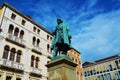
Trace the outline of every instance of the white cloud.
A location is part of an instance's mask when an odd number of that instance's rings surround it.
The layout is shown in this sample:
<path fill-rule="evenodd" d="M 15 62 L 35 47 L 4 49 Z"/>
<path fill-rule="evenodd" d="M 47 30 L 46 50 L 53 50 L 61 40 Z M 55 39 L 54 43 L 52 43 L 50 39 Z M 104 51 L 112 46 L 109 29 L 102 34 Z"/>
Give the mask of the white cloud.
<path fill-rule="evenodd" d="M 97 2 L 99 0 L 87 0 L 88 5 L 87 3 L 88 7 L 89 8 L 90 8 L 94 6 Z"/>
<path fill-rule="evenodd" d="M 83 21 L 87 24 L 88 22 L 88 25 L 84 27 L 84 26 L 79 30 L 80 29 L 76 29 L 80 31 L 79 32 L 77 35 L 73 35 L 72 43 L 74 47 L 76 47 L 82 54 L 83 61 L 88 60 L 95 60 L 98 55 L 100 57 L 98 58 L 103 58 L 103 57 L 112 55 L 116 54 L 120 52 L 120 42 L 119 44 L 120 36 L 119 38 L 120 32 L 120 10 L 116 11 L 114 11 L 109 13 L 105 13 L 98 15 L 92 19 L 87 21 Z M 80 22 L 79 24 L 81 24 Z"/>
<path fill-rule="evenodd" d="M 73 2 L 65 1 L 64 3 L 61 1 L 56 2 L 52 3 L 53 2 L 47 2 L 43 0 L 41 3 L 41 5 L 39 2 L 35 4 L 35 5 L 28 9 L 28 11 L 34 12 L 35 16 L 34 15 L 34 20 L 35 20 L 45 27 L 51 31 L 56 25 L 56 19 L 57 17 L 61 17 L 69 26 L 71 30 L 72 36 L 73 37 L 72 40 L 73 47 L 74 47 L 82 53 L 82 57 L 83 61 L 88 60 L 94 60 L 98 58 L 103 58 L 101 57 L 107 56 L 118 53 L 120 52 L 120 46 L 119 42 L 120 38 L 119 38 L 118 34 L 120 34 L 120 27 L 119 29 L 120 22 L 119 24 L 120 18 L 120 10 L 107 13 L 100 14 L 101 11 L 102 13 L 104 9 L 102 8 L 98 9 L 94 8 L 96 7 L 95 4 L 96 4 L 98 0 L 87 0 L 82 4 L 76 5 L 75 1 L 73 0 Z M 92 19 L 88 19 L 89 15 Z M 97 6 L 99 6 L 98 4 Z M 100 15 L 97 15 L 98 14 Z M 95 18 L 92 18 L 93 17 Z"/>

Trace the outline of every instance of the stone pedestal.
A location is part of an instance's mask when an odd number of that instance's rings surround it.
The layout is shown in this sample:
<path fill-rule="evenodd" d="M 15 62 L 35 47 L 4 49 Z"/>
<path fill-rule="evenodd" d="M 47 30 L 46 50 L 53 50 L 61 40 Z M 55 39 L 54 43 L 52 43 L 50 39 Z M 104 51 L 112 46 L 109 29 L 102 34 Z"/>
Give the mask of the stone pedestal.
<path fill-rule="evenodd" d="M 46 65 L 48 69 L 48 80 L 76 80 L 76 73 L 75 69 L 77 65 L 78 64 L 73 63 L 72 61 L 68 59 L 63 56 L 63 57 L 58 58 L 51 61 Z"/>

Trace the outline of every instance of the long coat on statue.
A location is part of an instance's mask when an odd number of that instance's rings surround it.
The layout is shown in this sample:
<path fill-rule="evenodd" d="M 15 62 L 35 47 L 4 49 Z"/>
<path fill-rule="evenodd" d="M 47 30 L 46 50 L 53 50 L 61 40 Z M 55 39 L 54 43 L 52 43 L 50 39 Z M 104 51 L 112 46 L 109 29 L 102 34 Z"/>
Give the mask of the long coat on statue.
<path fill-rule="evenodd" d="M 53 50 L 54 47 L 58 47 L 60 51 L 61 50 L 64 48 L 70 48 L 71 46 L 71 39 L 70 41 L 71 37 L 71 36 L 69 28 L 67 25 L 68 24 L 62 23 L 61 23 L 56 26 L 54 31 L 53 32 L 54 37 L 52 41 L 51 49 Z"/>

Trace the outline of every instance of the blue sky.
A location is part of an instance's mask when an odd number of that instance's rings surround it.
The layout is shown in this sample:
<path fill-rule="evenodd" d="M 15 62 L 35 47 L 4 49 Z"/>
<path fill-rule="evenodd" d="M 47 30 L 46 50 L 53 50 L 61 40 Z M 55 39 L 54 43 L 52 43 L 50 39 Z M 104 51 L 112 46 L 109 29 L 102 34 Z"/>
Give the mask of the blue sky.
<path fill-rule="evenodd" d="M 68 24 L 71 31 L 72 37 L 72 46 L 76 48 L 78 51 L 82 53 L 81 56 L 83 62 L 88 61 L 94 61 L 103 58 L 113 55 L 118 54 L 120 54 L 120 0 L 0 0 L 0 3 L 5 2 L 6 2 L 18 10 L 22 13 L 26 15 L 28 15 L 32 17 L 34 21 L 38 23 L 47 29 L 51 32 L 52 32 L 54 28 L 57 24 L 56 23 L 56 18 L 58 17 L 64 19 L 62 20 Z"/>

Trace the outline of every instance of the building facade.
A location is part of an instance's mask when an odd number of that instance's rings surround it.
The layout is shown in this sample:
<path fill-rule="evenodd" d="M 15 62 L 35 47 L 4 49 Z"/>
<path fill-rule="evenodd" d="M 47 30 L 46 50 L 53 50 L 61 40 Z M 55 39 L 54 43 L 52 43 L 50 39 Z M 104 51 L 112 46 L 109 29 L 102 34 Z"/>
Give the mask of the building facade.
<path fill-rule="evenodd" d="M 6 3 L 3 3 L 1 7 L 0 8 L 0 80 L 47 80 L 47 67 L 45 66 L 50 59 L 48 57 L 49 53 L 51 52 L 50 47 L 52 38 L 52 34 L 44 28 L 36 23 L 29 17 L 25 15 L 24 15 Z"/>
<path fill-rule="evenodd" d="M 76 71 L 76 80 L 83 80 L 83 76 L 82 65 L 81 56 L 80 55 L 82 54 L 75 49 L 73 48 L 67 52 L 67 54 L 73 61 L 73 62 L 77 64 Z"/>
<path fill-rule="evenodd" d="M 52 34 L 40 25 L 34 22 L 30 17 L 23 14 L 12 7 L 6 3 L 3 3 L 0 8 L 0 80 L 47 80 L 48 78 L 47 67 L 45 66 L 50 59 L 51 54 L 52 52 L 50 48 L 52 40 Z M 69 50 L 67 54 L 70 56 L 77 65 L 76 70 L 76 76 L 77 80 L 83 80 L 82 74 L 82 70 L 80 54 L 77 50 L 73 48 L 74 49 Z"/>
<path fill-rule="evenodd" d="M 120 54 L 112 56 L 102 59 L 98 60 L 94 62 L 85 62 L 83 65 L 84 79 L 85 80 L 120 80 Z"/>

